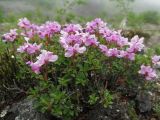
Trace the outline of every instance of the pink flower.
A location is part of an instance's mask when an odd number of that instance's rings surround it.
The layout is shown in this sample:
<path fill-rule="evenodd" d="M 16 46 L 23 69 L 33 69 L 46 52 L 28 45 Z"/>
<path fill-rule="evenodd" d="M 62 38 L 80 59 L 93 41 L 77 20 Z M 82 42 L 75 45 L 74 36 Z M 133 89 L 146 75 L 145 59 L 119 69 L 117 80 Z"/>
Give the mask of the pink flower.
<path fill-rule="evenodd" d="M 73 56 L 76 52 L 76 49 L 75 51 L 73 47 L 69 47 L 66 49 L 65 56 L 65 57 L 69 57 Z"/>
<path fill-rule="evenodd" d="M 84 35 L 86 34 L 82 33 L 79 33 L 77 30 L 75 33 L 69 34 L 67 32 L 63 31 L 61 31 L 60 43 L 61 45 L 65 50 L 65 57 L 69 57 L 74 56 L 74 55 L 79 53 L 80 54 L 84 53 L 86 50 L 86 48 L 83 43 Z"/>
<path fill-rule="evenodd" d="M 73 46 L 75 44 L 82 44 L 83 43 L 82 39 L 82 35 L 80 33 L 72 34 L 68 34 L 67 32 L 61 31 L 61 35 L 62 35 L 60 38 L 60 43 L 63 48 L 67 48 L 69 46 Z"/>
<path fill-rule="evenodd" d="M 115 31 L 111 31 L 109 28 L 105 27 L 103 29 L 102 27 L 99 31 L 99 32 L 102 36 L 107 42 L 113 42 L 119 46 L 122 47 L 126 45 L 128 45 L 128 39 L 121 36 L 120 32 Z"/>
<path fill-rule="evenodd" d="M 83 41 L 86 46 L 98 46 L 99 42 L 98 43 L 97 39 L 95 35 L 89 35 L 87 32 L 85 36 L 84 34 Z"/>
<path fill-rule="evenodd" d="M 76 34 L 72 34 L 67 36 L 66 38 L 66 42 L 69 44 L 73 44 L 71 45 L 76 44 L 82 44 L 83 40 L 82 42 L 82 38 L 81 34 L 77 33 Z"/>
<path fill-rule="evenodd" d="M 61 28 L 60 24 L 56 22 L 51 22 L 49 21 L 44 24 L 38 27 L 37 34 L 38 32 L 39 37 L 43 39 L 43 38 L 47 37 L 51 37 L 56 33 L 60 32 Z"/>
<path fill-rule="evenodd" d="M 25 64 L 27 64 L 31 67 L 32 71 L 33 71 L 37 74 L 41 73 L 40 72 L 41 65 L 37 62 L 34 63 L 30 61 L 29 61 Z"/>
<path fill-rule="evenodd" d="M 37 31 L 38 34 L 40 38 L 44 39 L 44 38 L 48 36 L 49 37 L 51 37 L 50 32 L 47 30 L 45 25 L 41 25 L 41 27 L 40 25 Z"/>
<path fill-rule="evenodd" d="M 25 29 L 21 34 L 21 35 L 32 39 L 37 33 L 37 31 L 39 27 L 40 26 L 38 26 L 34 24 L 32 24 L 29 29 Z"/>
<path fill-rule="evenodd" d="M 58 56 L 53 54 L 52 52 L 44 50 L 41 50 L 41 54 L 37 57 L 37 61 L 33 63 L 32 61 L 27 62 L 28 65 L 31 66 L 32 70 L 36 73 L 38 73 L 36 74 L 40 73 L 40 69 L 44 64 L 48 64 L 48 62 L 53 62 L 57 61 L 58 57 Z"/>
<path fill-rule="evenodd" d="M 123 58 L 124 58 L 128 59 L 132 61 L 135 60 L 135 53 L 130 53 L 126 51 L 122 51 L 124 50 L 120 51 L 120 56 L 118 57 Z"/>
<path fill-rule="evenodd" d="M 72 46 L 70 46 L 66 49 L 65 56 L 65 57 L 69 57 L 73 56 L 78 53 L 82 54 L 83 53 L 86 51 L 86 47 L 82 46 L 81 48 L 79 44 L 75 44 L 72 48 Z"/>
<path fill-rule="evenodd" d="M 102 53 L 104 53 L 107 57 L 108 55 L 108 50 L 107 46 L 101 44 L 100 46 L 99 44 L 99 47 Z"/>
<path fill-rule="evenodd" d="M 48 62 L 53 62 L 57 61 L 58 57 L 57 55 L 53 55 L 53 53 L 49 51 L 43 50 L 41 50 L 41 54 L 37 57 L 38 60 L 42 62 L 43 60 L 44 64 Z"/>
<path fill-rule="evenodd" d="M 28 43 L 24 43 L 24 45 L 19 47 L 17 50 L 18 52 L 23 53 L 25 52 L 29 54 L 33 54 L 39 51 L 40 51 L 42 44 L 37 45 L 36 43 L 32 44 Z"/>
<path fill-rule="evenodd" d="M 129 52 L 134 52 L 134 53 L 138 51 L 140 52 L 144 47 L 144 46 L 143 42 L 144 38 L 139 38 L 138 36 L 134 36 L 131 40 L 131 42 L 129 44 L 129 48 L 126 50 Z"/>
<path fill-rule="evenodd" d="M 108 57 L 118 57 L 119 55 L 119 50 L 116 48 L 111 48 L 109 49 L 108 50 L 108 54 L 107 52 Z"/>
<path fill-rule="evenodd" d="M 93 33 L 97 31 L 99 31 L 99 29 L 106 27 L 106 23 L 99 18 L 96 18 L 96 19 L 92 21 L 87 23 L 86 26 L 86 32 Z"/>
<path fill-rule="evenodd" d="M 160 56 L 155 55 L 155 56 L 152 57 L 152 63 L 156 65 L 156 64 L 160 62 Z"/>
<path fill-rule="evenodd" d="M 63 28 L 63 32 L 64 31 L 70 34 L 71 33 L 81 32 L 82 30 L 82 26 L 78 24 L 69 24 L 65 25 L 65 27 Z"/>
<path fill-rule="evenodd" d="M 7 33 L 2 36 L 2 40 L 5 42 L 12 42 L 16 39 L 18 34 L 17 35 L 17 31 L 16 33 L 17 29 L 11 29 L 9 33 Z"/>
<path fill-rule="evenodd" d="M 142 65 L 141 68 L 138 73 L 145 76 L 146 80 L 152 80 L 156 78 L 157 78 L 157 76 L 156 71 L 149 66 Z"/>
<path fill-rule="evenodd" d="M 20 20 L 19 18 L 18 26 L 21 28 L 26 29 L 30 28 L 31 24 L 29 20 L 26 18 L 21 18 Z"/>
<path fill-rule="evenodd" d="M 120 37 L 121 38 L 117 41 L 117 45 L 121 47 L 128 45 L 129 41 L 128 43 L 128 38 Z"/>
<path fill-rule="evenodd" d="M 47 23 L 46 21 L 46 25 L 45 23 L 46 27 L 50 33 L 51 34 L 60 32 L 61 28 L 61 25 L 60 24 L 56 22 L 52 22 L 48 21 Z"/>
<path fill-rule="evenodd" d="M 120 40 L 121 37 L 122 36 L 115 31 L 112 31 L 112 32 L 111 36 L 106 37 L 106 40 L 110 42 L 115 42 L 115 43 Z"/>
<path fill-rule="evenodd" d="M 104 38 L 107 40 L 107 38 L 111 36 L 112 35 L 112 31 L 107 27 L 103 27 L 105 28 L 101 28 L 100 27 L 99 32 L 103 37 Z"/>

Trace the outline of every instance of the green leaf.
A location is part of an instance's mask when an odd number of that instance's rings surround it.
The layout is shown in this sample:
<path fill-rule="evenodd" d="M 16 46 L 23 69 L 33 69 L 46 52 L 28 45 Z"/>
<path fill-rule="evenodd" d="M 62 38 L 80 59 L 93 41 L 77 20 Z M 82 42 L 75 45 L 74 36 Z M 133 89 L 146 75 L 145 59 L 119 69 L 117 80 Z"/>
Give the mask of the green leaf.
<path fill-rule="evenodd" d="M 89 96 L 89 101 L 88 102 L 92 105 L 96 103 L 98 101 L 99 97 L 94 93 Z"/>
<path fill-rule="evenodd" d="M 69 82 L 69 80 L 68 79 L 60 78 L 59 80 L 59 84 L 62 86 L 67 86 Z"/>

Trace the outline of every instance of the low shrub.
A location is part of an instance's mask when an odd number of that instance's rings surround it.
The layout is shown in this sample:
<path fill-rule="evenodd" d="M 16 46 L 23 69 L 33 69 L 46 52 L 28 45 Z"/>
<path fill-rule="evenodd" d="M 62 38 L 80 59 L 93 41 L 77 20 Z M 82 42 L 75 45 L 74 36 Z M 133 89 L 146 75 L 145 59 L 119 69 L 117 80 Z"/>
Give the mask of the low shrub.
<path fill-rule="evenodd" d="M 62 118 L 65 120 L 69 120 L 74 118 L 79 115 L 79 113 L 97 104 L 100 104 L 106 107 L 110 106 L 114 101 L 118 93 L 120 93 L 120 98 L 126 96 L 131 97 L 132 89 L 130 93 L 126 89 L 134 88 L 139 89 L 146 89 L 145 87 L 148 82 L 154 81 L 157 77 L 156 71 L 153 66 L 159 64 L 160 56 L 153 56 L 148 52 L 144 52 L 143 38 L 136 36 L 130 39 L 126 38 L 121 35 L 121 31 L 116 31 L 108 27 L 105 22 L 98 18 L 82 26 L 78 24 L 69 24 L 61 25 L 57 22 L 49 21 L 41 25 L 32 24 L 27 18 L 21 18 L 18 23 L 19 29 L 11 29 L 10 32 L 3 35 L 2 40 L 8 44 L 22 44 L 17 49 L 18 54 L 16 53 L 17 58 L 21 58 L 32 70 L 39 81 L 35 87 L 31 87 L 29 91 L 29 96 L 35 100 L 35 106 L 42 112 L 48 112 L 57 117 Z"/>

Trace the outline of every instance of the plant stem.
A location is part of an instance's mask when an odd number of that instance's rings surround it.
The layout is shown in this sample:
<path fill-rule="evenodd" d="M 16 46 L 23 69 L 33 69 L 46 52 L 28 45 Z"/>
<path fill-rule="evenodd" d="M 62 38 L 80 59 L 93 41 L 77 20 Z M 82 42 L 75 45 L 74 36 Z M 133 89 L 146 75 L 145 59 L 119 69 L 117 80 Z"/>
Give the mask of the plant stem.
<path fill-rule="evenodd" d="M 44 68 L 44 75 L 43 76 L 45 81 L 48 81 L 48 75 L 47 64 L 46 64 Z"/>

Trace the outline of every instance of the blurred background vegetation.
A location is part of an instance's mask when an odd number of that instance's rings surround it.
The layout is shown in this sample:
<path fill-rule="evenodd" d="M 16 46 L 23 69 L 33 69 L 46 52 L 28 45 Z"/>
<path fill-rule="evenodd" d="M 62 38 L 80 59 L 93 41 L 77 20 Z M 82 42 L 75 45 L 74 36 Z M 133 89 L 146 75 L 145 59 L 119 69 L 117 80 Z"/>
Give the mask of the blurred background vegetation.
<path fill-rule="evenodd" d="M 146 23 L 153 24 L 159 24 L 160 22 L 160 2 L 157 1 L 159 0 L 151 0 L 153 1 L 147 0 L 94 0 L 33 0 L 1 0 L 0 3 L 0 22 L 3 23 L 13 23 L 17 22 L 17 19 L 21 17 L 26 17 L 37 22 L 42 22 L 46 20 L 54 20 L 56 19 L 61 22 L 69 22 L 71 21 L 76 22 L 81 19 L 82 21 L 82 18 L 89 19 L 100 17 L 104 19 L 110 23 L 110 24 L 119 25 L 122 20 L 127 19 L 127 22 L 130 27 L 142 27 L 140 26 Z M 64 18 L 67 17 L 64 21 L 60 18 Z"/>

